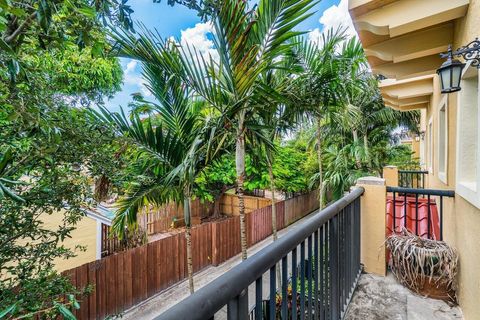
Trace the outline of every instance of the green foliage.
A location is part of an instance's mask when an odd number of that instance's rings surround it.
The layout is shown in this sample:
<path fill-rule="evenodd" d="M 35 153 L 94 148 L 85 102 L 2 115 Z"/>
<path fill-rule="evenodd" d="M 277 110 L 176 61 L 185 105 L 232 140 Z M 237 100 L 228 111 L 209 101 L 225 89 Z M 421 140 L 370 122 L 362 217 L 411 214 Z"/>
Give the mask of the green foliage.
<path fill-rule="evenodd" d="M 234 157 L 229 154 L 225 154 L 202 170 L 195 180 L 195 196 L 205 201 L 213 202 L 216 198 L 216 197 L 221 195 L 222 189 L 224 193 L 228 189 L 232 188 L 235 184 L 235 179 L 236 177 Z"/>
<path fill-rule="evenodd" d="M 274 153 L 275 161 L 273 165 L 273 171 L 275 179 L 275 188 L 277 191 L 294 193 L 307 191 L 310 177 L 304 165 L 304 160 L 308 155 L 309 151 L 305 148 L 301 148 L 297 145 L 292 143 L 285 146 L 277 146 Z M 218 160 L 204 169 L 195 181 L 196 191 L 196 195 L 202 199 L 213 201 L 220 190 L 225 186 L 232 188 L 235 184 L 236 173 L 235 168 L 235 157 L 231 154 L 225 154 Z M 267 166 L 265 163 L 253 162 L 251 157 L 247 154 L 246 161 L 246 174 L 245 191 L 251 192 L 257 189 L 270 189 L 270 180 Z"/>
<path fill-rule="evenodd" d="M 0 272 L 3 276 L 0 286 L 0 305 L 7 306 L 17 303 L 14 316 L 51 308 L 54 302 L 63 303 L 63 293 L 77 293 L 68 281 L 54 271 L 54 259 L 66 259 L 73 256 L 76 251 L 85 249 L 79 246 L 73 251 L 63 246 L 64 240 L 69 238 L 77 223 L 84 215 L 83 207 L 91 196 L 90 177 L 84 172 L 95 172 L 97 166 L 107 167 L 106 162 L 99 163 L 96 155 L 107 152 L 104 146 L 113 144 L 112 138 L 92 124 L 83 110 L 60 105 L 53 110 L 51 108 L 47 114 L 49 121 L 37 132 L 18 132 L 14 122 L 0 128 L 0 145 L 2 149 L 9 145 L 11 152 L 11 163 L 6 174 L 10 180 L 23 182 L 9 186 L 13 192 L 25 201 L 20 202 L 13 198 L 3 198 L 0 208 Z M 54 218 L 59 221 L 59 225 L 53 228 L 44 222 Z M 59 312 L 59 308 L 53 308 L 50 312 Z M 113 153 L 109 156 L 114 161 Z"/>
<path fill-rule="evenodd" d="M 125 175 L 114 175 L 109 168 L 121 168 L 124 157 L 117 154 L 123 146 L 88 117 L 80 106 L 102 101 L 119 89 L 122 77 L 118 59 L 102 57 L 108 48 L 102 23 L 96 19 L 110 10 L 117 10 L 119 4 L 111 1 L 20 1 L 0 0 L 0 95 L 0 176 L 2 195 L 0 210 L 0 269 L 3 278 L 0 284 L 0 312 L 8 314 L 7 318 L 22 316 L 32 317 L 37 311 L 46 310 L 45 318 L 55 318 L 60 314 L 67 318 L 71 317 L 68 308 L 76 308 L 79 302 L 64 299 L 64 294 L 80 294 L 68 280 L 55 271 L 54 260 L 71 258 L 82 246 L 71 250 L 63 245 L 84 215 L 83 208 L 92 196 L 91 181 L 105 174 L 111 179 L 114 186 L 122 186 Z M 44 222 L 54 218 L 60 221 L 58 226 L 49 226 Z"/>
<path fill-rule="evenodd" d="M 59 93 L 73 98 L 77 97 L 86 102 L 91 101 L 96 101 L 101 103 L 103 97 L 109 97 L 121 89 L 120 85 L 122 80 L 122 69 L 117 59 L 113 58 L 104 58 L 100 56 L 93 56 L 87 50 L 79 51 L 77 47 L 73 46 L 68 46 L 63 51 L 47 52 L 41 56 L 28 55 L 25 59 L 31 69 L 40 71 L 50 76 L 49 85 L 57 89 Z"/>
<path fill-rule="evenodd" d="M 37 47 L 42 49 L 54 47 L 60 48 L 69 43 L 78 45 L 79 48 L 92 47 L 94 53 L 102 44 L 94 34 L 108 21 L 116 25 L 120 25 L 130 30 L 133 26 L 129 15 L 133 12 L 125 1 L 113 0 L 72 0 L 68 1 L 56 0 L 42 1 L 24 0 L 19 1 L 5 0 L 0 0 L 0 33 L 2 33 L 2 49 L 11 53 L 16 52 L 25 43 L 35 43 Z"/>
<path fill-rule="evenodd" d="M 397 145 L 389 146 L 385 149 L 387 158 L 387 164 L 396 166 L 402 170 L 417 170 L 420 168 L 419 159 L 412 158 L 413 152 L 408 145 L 401 144 Z"/>
<path fill-rule="evenodd" d="M 295 193 L 308 191 L 309 187 L 308 183 L 310 179 L 309 173 L 305 164 L 305 160 L 308 156 L 309 152 L 304 146 L 303 148 L 298 144 L 291 143 L 284 146 L 277 147 L 277 152 L 275 155 L 275 160 L 273 164 L 273 173 L 275 181 L 275 189 L 287 193 Z"/>

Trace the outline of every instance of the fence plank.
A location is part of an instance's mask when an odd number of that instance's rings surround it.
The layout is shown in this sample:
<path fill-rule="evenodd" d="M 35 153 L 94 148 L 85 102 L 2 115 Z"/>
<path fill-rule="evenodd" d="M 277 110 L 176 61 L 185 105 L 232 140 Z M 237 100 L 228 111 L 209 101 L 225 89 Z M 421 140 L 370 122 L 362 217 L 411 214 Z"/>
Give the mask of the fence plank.
<path fill-rule="evenodd" d="M 88 268 L 87 273 L 88 271 L 88 281 L 89 285 L 93 288 L 91 293 L 89 294 L 88 299 L 88 319 L 95 319 L 97 316 L 97 289 L 98 291 L 97 284 L 97 279 L 96 275 L 97 265 L 97 261 L 93 261 L 95 262 L 88 263 L 87 268 Z M 85 307 L 84 305 L 82 306 L 81 304 L 81 308 Z"/>
<path fill-rule="evenodd" d="M 128 254 L 123 255 L 124 275 L 124 300 L 127 308 L 131 307 L 133 304 L 134 299 L 133 298 L 133 277 L 132 260 L 133 254 L 132 256 L 132 251 L 128 251 Z"/>
<path fill-rule="evenodd" d="M 156 290 L 156 283 L 155 278 L 156 274 L 155 270 L 156 264 L 155 243 L 150 243 L 148 244 L 147 245 L 147 293 L 148 297 L 152 296 L 155 294 Z"/>
<path fill-rule="evenodd" d="M 105 318 L 106 314 L 106 296 L 105 269 L 105 261 L 107 258 L 98 261 L 98 265 L 96 277 L 97 277 L 97 317 L 102 319 Z"/>
<path fill-rule="evenodd" d="M 81 290 L 85 288 L 88 284 L 88 266 L 89 265 L 85 264 L 75 269 L 76 283 L 76 287 Z M 77 311 L 77 317 L 81 318 L 85 318 L 88 317 L 88 308 L 79 308 L 81 309 Z M 86 297 L 80 297 L 80 304 L 82 305 L 88 306 L 88 298 Z"/>
<path fill-rule="evenodd" d="M 118 313 L 122 312 L 125 305 L 125 287 L 124 282 L 125 280 L 124 275 L 125 271 L 124 266 L 124 257 L 127 252 L 123 252 L 118 254 L 117 253 L 116 267 L 117 265 L 116 280 L 116 313 Z"/>
<path fill-rule="evenodd" d="M 116 267 L 116 263 L 118 255 L 113 255 L 106 258 L 105 265 L 106 265 L 105 270 L 105 276 L 106 298 L 106 313 L 107 315 L 116 313 L 116 274 L 117 270 Z"/>

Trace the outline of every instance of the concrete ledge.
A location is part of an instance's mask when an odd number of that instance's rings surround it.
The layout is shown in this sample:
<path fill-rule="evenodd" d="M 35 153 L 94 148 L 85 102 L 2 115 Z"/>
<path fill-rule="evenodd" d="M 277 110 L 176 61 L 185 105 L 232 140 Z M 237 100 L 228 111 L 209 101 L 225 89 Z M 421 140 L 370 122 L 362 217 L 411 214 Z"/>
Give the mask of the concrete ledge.
<path fill-rule="evenodd" d="M 385 179 L 377 177 L 371 176 L 366 176 L 368 177 L 363 177 L 358 179 L 357 181 L 357 185 L 377 185 L 384 186 L 385 184 Z"/>

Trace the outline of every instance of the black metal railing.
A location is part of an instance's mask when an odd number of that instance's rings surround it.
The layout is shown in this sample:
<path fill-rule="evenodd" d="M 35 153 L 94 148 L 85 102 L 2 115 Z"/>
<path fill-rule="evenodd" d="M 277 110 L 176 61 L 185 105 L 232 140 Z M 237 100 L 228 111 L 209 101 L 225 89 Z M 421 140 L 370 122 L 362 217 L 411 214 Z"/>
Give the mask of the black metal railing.
<path fill-rule="evenodd" d="M 403 221 L 403 227 L 413 224 L 411 227 L 407 227 L 408 231 L 420 236 L 423 236 L 429 239 L 443 240 L 443 219 L 444 197 L 455 197 L 455 192 L 451 190 L 421 189 L 413 188 L 391 187 L 387 187 L 387 192 L 392 192 L 393 210 L 393 226 L 392 231 L 397 232 L 400 226 L 396 224 L 397 218 L 397 211 L 396 207 L 399 202 L 403 210 L 403 215 L 399 216 Z M 438 212 L 438 220 L 439 228 L 437 235 L 432 221 L 437 221 L 434 216 Z M 419 216 L 420 207 L 426 208 L 427 212 L 426 218 L 421 212 Z M 427 230 L 423 231 L 421 229 L 422 220 L 426 222 Z M 414 207 L 414 215 L 412 212 L 408 216 L 412 204 Z"/>
<path fill-rule="evenodd" d="M 184 319 L 195 320 L 214 319 L 216 312 L 222 318 L 233 319 L 313 319 L 341 319 L 351 298 L 361 271 L 360 256 L 360 196 L 364 193 L 364 188 L 356 188 L 346 196 L 306 220 L 291 230 L 287 234 L 230 270 L 156 318 L 160 320 L 180 320 Z M 280 268 L 281 285 L 277 286 L 277 267 Z M 253 304 L 249 304 L 249 295 Z"/>
<path fill-rule="evenodd" d="M 418 170 L 398 170 L 398 180 L 399 187 L 408 188 L 420 188 L 424 189 L 425 187 L 425 178 L 427 174 L 428 176 L 428 171 Z"/>

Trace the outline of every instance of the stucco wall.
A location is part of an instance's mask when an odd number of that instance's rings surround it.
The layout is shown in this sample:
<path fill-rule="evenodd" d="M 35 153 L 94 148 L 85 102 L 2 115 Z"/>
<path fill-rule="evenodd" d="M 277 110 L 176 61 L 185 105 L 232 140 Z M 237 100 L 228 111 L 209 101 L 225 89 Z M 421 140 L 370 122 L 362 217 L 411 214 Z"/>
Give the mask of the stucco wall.
<path fill-rule="evenodd" d="M 444 239 L 458 250 L 460 258 L 459 289 L 459 302 L 466 320 L 480 319 L 479 305 L 480 287 L 480 211 L 457 193 L 455 199 L 445 199 L 444 206 Z M 438 113 L 442 97 L 439 82 L 437 77 L 434 82 L 434 93 L 426 116 L 424 125 L 428 128 L 429 119 L 433 119 L 434 140 L 433 144 L 434 156 L 433 171 L 428 177 L 427 187 L 438 189 L 455 189 L 456 142 L 457 122 L 457 93 L 449 94 L 448 99 L 448 147 L 447 182 L 440 181 L 438 173 L 439 161 L 438 153 L 439 125 Z M 466 16 L 456 21 L 453 47 L 457 48 L 468 43 L 480 35 L 480 0 L 471 0 L 469 8 Z M 428 154 L 429 150 L 428 141 L 423 154 L 428 169 Z M 427 131 L 425 138 L 429 137 Z"/>
<path fill-rule="evenodd" d="M 85 217 L 77 223 L 76 228 L 71 234 L 71 238 L 67 238 L 63 243 L 66 247 L 73 249 L 78 245 L 86 246 L 87 251 L 76 251 L 77 256 L 66 260 L 62 259 L 56 259 L 55 262 L 57 270 L 62 271 L 76 267 L 88 262 L 94 261 L 96 258 L 96 229 L 97 221 L 88 217 Z M 52 230 L 58 228 L 58 226 L 62 224 L 63 212 L 58 212 L 51 215 L 44 214 L 40 217 L 44 223 L 44 227 Z"/>
<path fill-rule="evenodd" d="M 364 270 L 369 273 L 386 276 L 385 234 L 386 216 L 386 191 L 385 180 L 377 177 L 365 177 L 358 179 L 357 186 L 365 188 L 365 191 L 361 198 L 361 258 L 361 262 L 364 266 Z"/>

